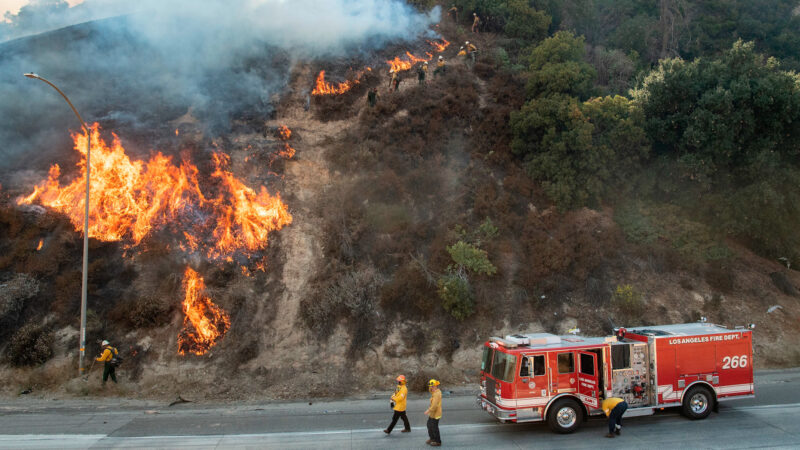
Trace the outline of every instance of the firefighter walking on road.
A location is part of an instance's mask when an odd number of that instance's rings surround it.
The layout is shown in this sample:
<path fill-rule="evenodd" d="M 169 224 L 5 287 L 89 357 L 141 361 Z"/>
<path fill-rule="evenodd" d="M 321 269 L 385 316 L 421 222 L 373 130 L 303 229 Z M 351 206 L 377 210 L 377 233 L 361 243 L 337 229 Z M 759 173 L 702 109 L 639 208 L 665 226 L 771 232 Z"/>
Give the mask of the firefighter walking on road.
<path fill-rule="evenodd" d="M 102 354 L 96 358 L 96 361 L 104 363 L 104 367 L 102 380 L 102 384 L 104 387 L 109 376 L 116 385 L 117 381 L 115 373 L 116 363 L 116 358 L 118 355 L 118 350 L 110 345 L 109 341 L 103 340 L 101 344 L 103 348 Z"/>
<path fill-rule="evenodd" d="M 408 390 L 406 386 L 406 379 L 404 375 L 400 375 L 396 378 L 397 386 L 394 393 L 391 397 L 391 402 L 390 404 L 394 412 L 391 422 L 388 428 L 383 431 L 387 434 L 390 434 L 399 419 L 402 418 L 404 425 L 402 432 L 409 432 L 411 431 L 409 422 L 406 413 L 406 407 Z"/>
<path fill-rule="evenodd" d="M 622 417 L 628 407 L 627 401 L 613 396 L 603 400 L 601 407 L 608 418 L 608 433 L 605 437 L 612 438 L 621 434 L 621 429 Z"/>
<path fill-rule="evenodd" d="M 427 425 L 429 439 L 425 442 L 429 445 L 434 446 L 441 446 L 441 439 L 439 431 L 439 422 L 442 416 L 442 394 L 439 388 L 440 382 L 432 378 L 428 383 L 428 386 L 431 393 L 430 407 L 423 413 L 428 416 Z"/>

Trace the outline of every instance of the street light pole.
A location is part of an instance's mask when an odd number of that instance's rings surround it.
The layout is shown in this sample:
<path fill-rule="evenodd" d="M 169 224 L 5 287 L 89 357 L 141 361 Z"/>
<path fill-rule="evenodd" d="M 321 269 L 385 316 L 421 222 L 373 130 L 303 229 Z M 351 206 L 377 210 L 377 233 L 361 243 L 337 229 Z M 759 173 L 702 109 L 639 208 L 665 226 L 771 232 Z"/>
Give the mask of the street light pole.
<path fill-rule="evenodd" d="M 86 177 L 84 227 L 83 258 L 82 265 L 81 313 L 80 337 L 79 350 L 79 377 L 85 374 L 85 365 L 84 361 L 86 344 L 86 323 L 87 301 L 88 265 L 88 235 L 89 219 L 90 177 L 90 163 L 91 131 L 67 96 L 56 86 L 46 79 L 34 73 L 27 73 L 23 76 L 33 79 L 37 79 L 46 83 L 56 90 L 67 102 L 77 117 L 86 134 L 87 139 L 86 158 Z"/>

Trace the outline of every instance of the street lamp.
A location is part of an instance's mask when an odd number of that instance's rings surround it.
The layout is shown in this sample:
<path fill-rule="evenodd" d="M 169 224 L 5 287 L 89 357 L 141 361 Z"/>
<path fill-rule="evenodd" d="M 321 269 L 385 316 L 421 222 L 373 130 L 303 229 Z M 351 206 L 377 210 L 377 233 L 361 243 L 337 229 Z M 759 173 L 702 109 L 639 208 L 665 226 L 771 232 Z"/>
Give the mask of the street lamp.
<path fill-rule="evenodd" d="M 67 96 L 56 86 L 46 79 L 34 73 L 25 73 L 24 76 L 33 79 L 37 79 L 46 83 L 56 90 L 67 102 L 79 120 L 87 136 L 86 163 L 86 190 L 84 224 L 84 234 L 83 251 L 82 274 L 81 305 L 81 316 L 79 352 L 79 376 L 84 375 L 85 369 L 84 358 L 85 354 L 86 332 L 87 292 L 88 270 L 88 237 L 89 215 L 90 161 L 91 131 Z"/>

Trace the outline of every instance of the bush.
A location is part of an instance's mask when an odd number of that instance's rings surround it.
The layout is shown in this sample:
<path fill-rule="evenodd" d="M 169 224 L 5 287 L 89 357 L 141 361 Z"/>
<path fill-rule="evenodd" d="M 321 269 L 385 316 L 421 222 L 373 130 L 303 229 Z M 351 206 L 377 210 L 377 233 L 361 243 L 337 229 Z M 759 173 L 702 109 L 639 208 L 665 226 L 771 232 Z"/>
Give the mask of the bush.
<path fill-rule="evenodd" d="M 462 321 L 472 315 L 474 311 L 474 294 L 466 276 L 455 273 L 450 273 L 439 278 L 437 291 L 442 302 L 442 307 L 455 318 Z"/>
<path fill-rule="evenodd" d="M 53 333 L 50 329 L 38 324 L 30 323 L 21 328 L 13 335 L 8 349 L 7 358 L 10 363 L 15 366 L 32 366 L 42 364 L 52 357 L 53 353 L 52 347 L 54 339 Z"/>
<path fill-rule="evenodd" d="M 120 303 L 110 312 L 109 316 L 116 324 L 122 324 L 134 329 L 158 327 L 167 323 L 171 320 L 172 310 L 176 306 L 176 302 L 172 301 L 168 301 L 165 297 L 157 294 L 150 294 L 134 298 L 134 299 Z"/>
<path fill-rule="evenodd" d="M 630 320 L 635 320 L 639 318 L 643 315 L 645 308 L 645 303 L 642 294 L 635 289 L 632 285 L 625 284 L 617 286 L 612 297 L 612 304 L 625 316 Z"/>

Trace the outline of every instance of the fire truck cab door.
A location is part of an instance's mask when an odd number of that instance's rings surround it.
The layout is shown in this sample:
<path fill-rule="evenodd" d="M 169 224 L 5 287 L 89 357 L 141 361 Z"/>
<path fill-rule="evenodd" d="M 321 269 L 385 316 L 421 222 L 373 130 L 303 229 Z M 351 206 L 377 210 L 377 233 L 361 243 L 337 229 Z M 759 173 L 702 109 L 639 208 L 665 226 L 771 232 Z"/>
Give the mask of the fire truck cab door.
<path fill-rule="evenodd" d="M 534 355 L 525 355 L 522 360 L 516 388 L 518 404 L 519 407 L 541 406 L 546 403 L 546 399 L 548 395 L 548 385 L 546 369 L 546 361 L 544 353 Z"/>
<path fill-rule="evenodd" d="M 600 390 L 598 384 L 598 375 L 597 356 L 595 353 L 583 352 L 578 352 L 579 365 L 578 376 L 578 397 L 588 406 L 594 408 L 599 408 L 599 399 Z"/>

